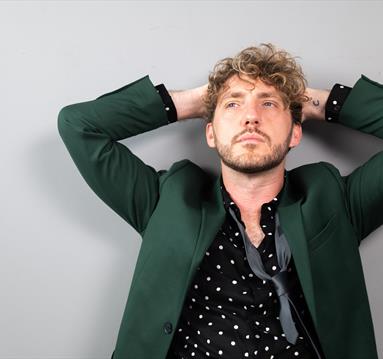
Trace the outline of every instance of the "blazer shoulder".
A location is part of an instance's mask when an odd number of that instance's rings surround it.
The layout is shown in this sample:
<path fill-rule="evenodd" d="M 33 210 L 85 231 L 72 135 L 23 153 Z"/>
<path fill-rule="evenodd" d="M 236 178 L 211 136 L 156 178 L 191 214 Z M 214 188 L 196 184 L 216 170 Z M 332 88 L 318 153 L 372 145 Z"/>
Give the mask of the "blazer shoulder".
<path fill-rule="evenodd" d="M 287 172 L 287 182 L 294 193 L 294 197 L 315 197 L 315 194 L 319 196 L 318 200 L 327 196 L 327 195 L 332 196 L 333 199 L 337 198 L 338 200 L 345 195 L 345 190 L 343 178 L 338 169 L 330 163 L 326 162 L 319 162 L 315 163 L 304 165 Z"/>
<path fill-rule="evenodd" d="M 189 160 L 185 159 L 174 163 L 167 172 L 163 171 L 160 177 L 159 187 L 160 193 L 160 200 L 166 200 L 167 201 L 175 197 L 184 198 L 188 198 L 188 202 L 202 203 L 200 201 L 209 201 L 214 200 L 213 198 L 217 191 L 217 182 L 218 178 L 216 173 L 206 170 Z"/>
<path fill-rule="evenodd" d="M 214 176 L 193 162 L 187 159 L 183 159 L 172 164 L 168 171 L 159 171 L 160 177 L 160 189 L 172 183 L 178 182 L 186 186 L 190 186 L 192 187 L 198 183 L 208 181 Z"/>
<path fill-rule="evenodd" d="M 323 181 L 330 181 L 337 180 L 337 181 L 342 179 L 342 175 L 340 174 L 339 169 L 332 164 L 328 162 L 320 161 L 322 162 L 313 163 L 300 166 L 288 172 L 288 174 L 291 178 L 302 181 L 308 181 L 311 183 L 323 183 Z"/>

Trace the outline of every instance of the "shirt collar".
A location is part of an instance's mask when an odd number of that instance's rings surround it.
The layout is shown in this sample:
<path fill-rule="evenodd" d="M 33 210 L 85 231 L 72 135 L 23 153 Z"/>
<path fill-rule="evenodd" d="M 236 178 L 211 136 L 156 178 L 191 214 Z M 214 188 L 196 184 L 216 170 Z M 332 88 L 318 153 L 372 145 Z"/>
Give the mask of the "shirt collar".
<path fill-rule="evenodd" d="M 232 199 L 230 195 L 227 191 L 225 187 L 223 182 L 222 175 L 220 177 L 220 185 L 223 203 L 225 210 L 228 211 L 231 207 L 238 215 L 239 209 L 235 203 Z M 284 187 L 284 184 L 281 190 L 278 194 L 277 196 L 267 203 L 263 203 L 261 210 L 262 215 L 264 211 L 269 211 L 271 215 L 275 213 L 279 203 L 281 195 L 283 191 Z M 286 171 L 284 177 L 286 180 Z"/>

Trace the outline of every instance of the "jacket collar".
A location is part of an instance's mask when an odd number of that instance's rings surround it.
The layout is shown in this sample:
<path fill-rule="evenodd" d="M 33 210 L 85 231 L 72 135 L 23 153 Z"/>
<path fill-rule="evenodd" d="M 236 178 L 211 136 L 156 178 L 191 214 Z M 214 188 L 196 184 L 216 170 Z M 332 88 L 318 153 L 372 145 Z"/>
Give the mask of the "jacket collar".
<path fill-rule="evenodd" d="M 282 229 L 286 237 L 291 249 L 297 271 L 307 303 L 313 319 L 314 323 L 317 323 L 315 299 L 314 297 L 312 276 L 309 252 L 305 233 L 303 225 L 302 206 L 303 196 L 299 191 L 300 186 L 294 183 L 292 173 L 288 171 L 285 180 L 285 185 L 281 194 L 281 199 L 278 207 L 278 211 Z"/>

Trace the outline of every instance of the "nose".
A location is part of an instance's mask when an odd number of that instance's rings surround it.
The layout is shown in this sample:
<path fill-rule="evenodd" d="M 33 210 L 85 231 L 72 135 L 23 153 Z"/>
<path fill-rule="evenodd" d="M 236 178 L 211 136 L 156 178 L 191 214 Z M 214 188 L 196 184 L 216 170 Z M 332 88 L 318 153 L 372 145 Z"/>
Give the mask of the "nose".
<path fill-rule="evenodd" d="M 245 115 L 243 119 L 243 125 L 246 126 L 255 126 L 259 125 L 261 120 L 259 111 L 255 105 L 252 105 L 247 108 Z"/>

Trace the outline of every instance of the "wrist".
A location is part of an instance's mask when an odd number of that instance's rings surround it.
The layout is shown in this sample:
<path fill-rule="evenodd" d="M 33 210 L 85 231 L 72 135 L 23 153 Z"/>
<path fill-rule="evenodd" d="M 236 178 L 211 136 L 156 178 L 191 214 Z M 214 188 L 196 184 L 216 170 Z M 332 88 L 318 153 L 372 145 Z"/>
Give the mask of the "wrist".
<path fill-rule="evenodd" d="M 306 94 L 310 100 L 303 104 L 302 113 L 302 122 L 309 119 L 318 120 L 325 120 L 325 106 L 329 95 L 329 91 L 309 88 L 306 88 Z"/>
<path fill-rule="evenodd" d="M 178 116 L 178 120 L 182 120 L 190 118 L 199 118 L 204 116 L 205 110 L 204 97 L 206 93 L 207 85 L 187 90 L 181 91 L 170 91 L 169 93 L 176 107 Z"/>

